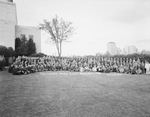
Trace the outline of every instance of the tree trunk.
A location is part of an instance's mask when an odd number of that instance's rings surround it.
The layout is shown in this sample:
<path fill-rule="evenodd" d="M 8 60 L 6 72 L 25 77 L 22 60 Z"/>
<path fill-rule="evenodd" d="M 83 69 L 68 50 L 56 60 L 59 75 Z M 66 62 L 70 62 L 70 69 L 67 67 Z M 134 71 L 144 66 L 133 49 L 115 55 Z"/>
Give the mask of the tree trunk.
<path fill-rule="evenodd" d="M 59 58 L 60 56 L 60 52 L 59 43 L 56 42 L 55 45 L 56 43 L 56 47 Z"/>
<path fill-rule="evenodd" d="M 62 50 L 62 42 L 60 42 L 60 56 L 61 58 Z"/>

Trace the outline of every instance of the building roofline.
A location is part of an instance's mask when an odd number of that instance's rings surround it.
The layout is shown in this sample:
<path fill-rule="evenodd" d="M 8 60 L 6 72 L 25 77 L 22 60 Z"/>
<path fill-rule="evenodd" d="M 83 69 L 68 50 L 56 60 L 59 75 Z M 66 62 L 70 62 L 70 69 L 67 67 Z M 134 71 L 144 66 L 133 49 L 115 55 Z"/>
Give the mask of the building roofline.
<path fill-rule="evenodd" d="M 16 27 L 26 28 L 35 29 L 40 29 L 38 27 L 28 26 L 20 25 L 16 25 Z"/>
<path fill-rule="evenodd" d="M 13 2 L 1 1 L 0 2 L 0 3 L 12 5 L 17 5 Z"/>
<path fill-rule="evenodd" d="M 110 43 L 116 43 L 114 42 L 107 42 Z"/>

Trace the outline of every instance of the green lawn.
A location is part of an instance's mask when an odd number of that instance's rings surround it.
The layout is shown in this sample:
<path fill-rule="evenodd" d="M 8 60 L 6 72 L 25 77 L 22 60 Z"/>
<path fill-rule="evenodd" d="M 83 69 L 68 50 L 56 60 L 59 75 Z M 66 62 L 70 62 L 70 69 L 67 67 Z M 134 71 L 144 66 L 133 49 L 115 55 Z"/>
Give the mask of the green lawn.
<path fill-rule="evenodd" d="M 116 74 L 112 73 L 107 74 L 89 73 L 83 73 L 57 72 L 47 72 L 31 74 L 30 75 L 14 76 L 6 71 L 0 73 L 0 117 L 150 117 L 150 75 L 136 75 Z"/>

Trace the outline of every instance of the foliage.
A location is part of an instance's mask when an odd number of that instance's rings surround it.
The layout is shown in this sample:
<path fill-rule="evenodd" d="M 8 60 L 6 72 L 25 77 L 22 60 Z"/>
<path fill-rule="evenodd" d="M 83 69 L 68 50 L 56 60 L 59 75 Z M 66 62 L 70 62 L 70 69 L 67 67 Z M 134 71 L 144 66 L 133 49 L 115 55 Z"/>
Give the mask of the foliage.
<path fill-rule="evenodd" d="M 8 55 L 8 51 L 7 47 L 0 45 L 0 55 L 4 55 L 6 58 Z"/>
<path fill-rule="evenodd" d="M 4 56 L 1 56 L 0 54 L 0 70 L 3 70 L 6 62 Z"/>
<path fill-rule="evenodd" d="M 16 53 L 15 52 L 12 47 L 8 47 L 8 56 L 11 57 L 15 56 Z"/>
<path fill-rule="evenodd" d="M 20 38 L 16 38 L 15 41 L 15 49 L 16 53 L 20 53 L 20 49 L 18 48 L 20 47 L 22 43 Z"/>
<path fill-rule="evenodd" d="M 110 57 L 110 54 L 107 50 L 106 53 L 103 55 L 106 57 Z"/>
<path fill-rule="evenodd" d="M 30 38 L 27 43 L 28 47 L 28 55 L 32 55 L 32 54 L 36 53 L 36 47 L 34 41 L 33 43 L 33 39 Z"/>
<path fill-rule="evenodd" d="M 15 41 L 15 49 L 17 56 L 24 56 L 22 55 L 27 56 L 28 56 L 32 54 L 36 53 L 36 47 L 34 41 L 33 43 L 33 39 L 31 39 L 27 40 L 26 37 L 22 37 L 20 40 L 20 38 L 16 38 Z"/>
<path fill-rule="evenodd" d="M 48 56 L 43 53 L 33 53 L 35 54 L 31 54 L 30 57 L 41 57 Z"/>
<path fill-rule="evenodd" d="M 12 47 L 8 47 L 8 48 L 4 46 L 0 45 L 0 55 L 3 55 L 5 57 L 10 57 L 15 56 L 15 52 Z"/>
<path fill-rule="evenodd" d="M 72 22 L 70 22 L 64 21 L 61 17 L 60 20 L 57 16 L 53 18 L 52 17 L 51 21 L 44 20 L 44 23 L 42 24 L 40 24 L 40 29 L 44 30 L 45 31 L 49 34 L 50 34 L 52 42 L 55 42 L 53 43 L 57 46 L 56 47 L 58 53 L 58 56 L 61 57 L 62 51 L 62 42 L 66 41 L 73 33 L 74 32 L 74 28 L 72 26 Z"/>
<path fill-rule="evenodd" d="M 0 68 L 2 70 L 4 65 L 9 65 L 8 59 L 9 59 L 9 57 L 12 57 L 15 56 L 15 52 L 12 47 L 9 47 L 8 48 L 4 46 L 0 45 Z M 1 58 L 3 58 L 3 60 L 1 60 Z M 4 57 L 4 58 L 3 58 Z"/>

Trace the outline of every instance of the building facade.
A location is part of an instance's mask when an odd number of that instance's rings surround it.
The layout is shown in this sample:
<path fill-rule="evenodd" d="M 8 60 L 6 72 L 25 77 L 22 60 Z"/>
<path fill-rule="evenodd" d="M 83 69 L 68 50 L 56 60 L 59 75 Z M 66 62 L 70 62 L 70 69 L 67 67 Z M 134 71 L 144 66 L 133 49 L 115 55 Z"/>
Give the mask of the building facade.
<path fill-rule="evenodd" d="M 137 46 L 131 45 L 129 46 L 124 47 L 123 52 L 125 55 L 130 54 L 138 53 L 138 49 L 135 47 Z"/>
<path fill-rule="evenodd" d="M 125 46 L 123 49 L 123 54 L 125 55 L 129 54 L 129 46 Z"/>
<path fill-rule="evenodd" d="M 0 0 L 0 45 L 3 45 L 9 47 L 14 47 L 15 43 L 15 26 L 17 25 L 17 21 L 16 6 L 14 3 L 7 0 Z"/>
<path fill-rule="evenodd" d="M 108 42 L 107 45 L 107 51 L 108 51 L 110 55 L 117 55 L 117 48 L 115 42 Z"/>
<path fill-rule="evenodd" d="M 136 46 L 132 45 L 130 46 L 129 47 L 129 54 L 132 54 L 137 53 L 138 50 L 137 50 Z"/>
<path fill-rule="evenodd" d="M 32 38 L 34 41 L 36 45 L 36 48 L 37 52 L 41 52 L 41 32 L 38 28 L 34 27 L 20 26 L 18 25 L 17 20 L 16 4 L 12 2 L 14 1 L 12 0 L 0 0 L 0 45 L 3 45 L 7 47 L 13 47 L 14 49 L 15 45 L 15 38 L 19 37 L 20 38 L 24 35 L 27 39 Z"/>
<path fill-rule="evenodd" d="M 117 48 L 117 55 L 121 55 L 122 54 L 122 50 L 118 47 Z"/>
<path fill-rule="evenodd" d="M 28 40 L 29 39 L 32 38 L 36 45 L 36 50 L 37 52 L 41 52 L 41 33 L 39 29 L 34 27 L 20 26 L 17 25 L 16 28 L 16 34 L 15 32 L 16 36 L 17 37 L 21 38 L 25 36 Z"/>

